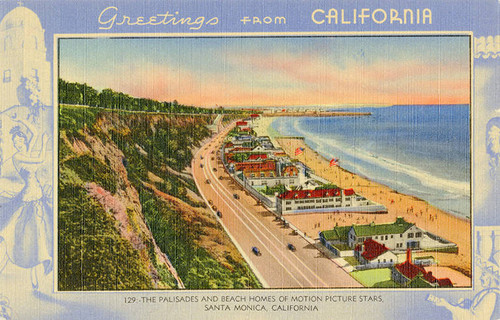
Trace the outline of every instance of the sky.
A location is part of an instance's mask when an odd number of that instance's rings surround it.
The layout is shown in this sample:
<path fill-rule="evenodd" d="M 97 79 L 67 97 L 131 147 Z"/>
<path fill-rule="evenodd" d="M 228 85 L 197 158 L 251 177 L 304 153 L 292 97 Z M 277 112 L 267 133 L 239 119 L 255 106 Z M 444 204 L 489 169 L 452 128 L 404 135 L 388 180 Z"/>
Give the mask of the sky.
<path fill-rule="evenodd" d="M 359 105 L 446 104 L 468 104 L 470 100 L 470 69 L 469 38 L 465 36 L 371 36 L 356 36 L 344 37 L 335 36 L 331 37 L 216 37 L 176 38 L 103 38 L 59 39 L 59 77 L 67 81 L 85 83 L 99 90 L 109 88 L 137 97 L 150 98 L 161 101 L 177 101 L 182 104 L 208 107 L 223 106 L 326 106 L 354 104 Z"/>

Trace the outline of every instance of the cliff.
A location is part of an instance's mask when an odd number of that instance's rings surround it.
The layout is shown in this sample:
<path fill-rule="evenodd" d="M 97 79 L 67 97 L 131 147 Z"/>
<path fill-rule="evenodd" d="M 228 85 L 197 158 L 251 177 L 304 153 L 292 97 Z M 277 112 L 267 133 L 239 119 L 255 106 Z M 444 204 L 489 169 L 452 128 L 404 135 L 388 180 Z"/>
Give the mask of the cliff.
<path fill-rule="evenodd" d="M 59 171 L 59 275 L 59 290 L 96 290 L 198 288 L 241 288 L 258 287 L 259 284 L 241 256 L 200 198 L 192 177 L 185 170 L 192 158 L 191 150 L 210 134 L 206 127 L 215 116 L 180 116 L 118 112 L 94 108 L 65 106 L 60 108 Z"/>

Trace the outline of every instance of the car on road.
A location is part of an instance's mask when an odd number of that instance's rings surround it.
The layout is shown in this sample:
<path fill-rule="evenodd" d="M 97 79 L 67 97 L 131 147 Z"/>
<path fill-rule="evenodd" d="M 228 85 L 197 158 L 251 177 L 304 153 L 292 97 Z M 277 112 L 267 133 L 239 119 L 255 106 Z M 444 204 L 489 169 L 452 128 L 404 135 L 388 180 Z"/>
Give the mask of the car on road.
<path fill-rule="evenodd" d="M 219 176 L 219 180 L 223 180 L 223 177 L 221 176 Z"/>
<path fill-rule="evenodd" d="M 212 162 L 214 160 L 216 159 L 213 157 L 211 157 Z"/>
<path fill-rule="evenodd" d="M 200 168 L 203 168 L 203 164 L 200 164 Z"/>
<path fill-rule="evenodd" d="M 218 170 L 215 168 L 213 168 L 213 171 L 216 172 Z"/>
<path fill-rule="evenodd" d="M 203 160 L 203 156 L 200 156 L 200 160 Z"/>
<path fill-rule="evenodd" d="M 296 248 L 293 244 L 289 243 L 288 242 L 287 247 L 288 249 L 293 252 L 296 251 Z"/>
<path fill-rule="evenodd" d="M 252 251 L 256 256 L 260 256 L 261 254 L 260 250 L 256 247 L 252 247 Z"/>
<path fill-rule="evenodd" d="M 207 183 L 205 184 L 210 184 L 210 180 L 208 179 L 207 178 L 205 182 Z"/>
<path fill-rule="evenodd" d="M 234 195 L 233 193 L 233 197 L 236 199 L 240 199 L 239 195 L 235 193 Z"/>
<path fill-rule="evenodd" d="M 219 218 L 222 218 L 222 215 L 221 210 L 220 212 L 218 209 L 216 213 Z"/>

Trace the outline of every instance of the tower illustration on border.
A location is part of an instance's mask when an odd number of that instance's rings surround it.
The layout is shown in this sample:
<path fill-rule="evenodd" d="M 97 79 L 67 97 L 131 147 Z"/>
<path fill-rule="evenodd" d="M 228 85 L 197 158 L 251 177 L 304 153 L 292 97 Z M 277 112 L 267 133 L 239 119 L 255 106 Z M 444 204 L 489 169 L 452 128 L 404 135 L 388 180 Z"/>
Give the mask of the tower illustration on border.
<path fill-rule="evenodd" d="M 50 64 L 46 59 L 46 50 L 44 38 L 45 32 L 38 17 L 32 10 L 21 5 L 12 10 L 4 16 L 0 23 L 0 112 L 10 107 L 22 104 L 19 100 L 17 93 L 17 89 L 21 83 L 21 77 L 27 78 L 37 84 L 39 89 L 41 102 L 45 105 L 51 105 L 51 80 Z"/>

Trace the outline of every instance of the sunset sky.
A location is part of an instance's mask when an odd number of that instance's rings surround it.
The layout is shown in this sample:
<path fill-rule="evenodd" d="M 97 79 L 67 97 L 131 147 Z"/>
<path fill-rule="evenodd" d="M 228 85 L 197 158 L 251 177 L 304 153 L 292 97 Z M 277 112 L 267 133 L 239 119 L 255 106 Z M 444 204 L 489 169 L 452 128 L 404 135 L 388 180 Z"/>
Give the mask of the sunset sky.
<path fill-rule="evenodd" d="M 182 104 L 201 106 L 325 106 L 343 104 L 469 104 L 470 76 L 469 38 L 464 36 L 458 37 L 428 36 L 424 37 L 293 37 L 263 38 L 259 37 L 187 38 L 60 39 L 59 51 L 59 76 L 66 81 L 85 83 L 99 90 L 109 88 L 134 96 L 166 101 L 178 100 Z"/>

